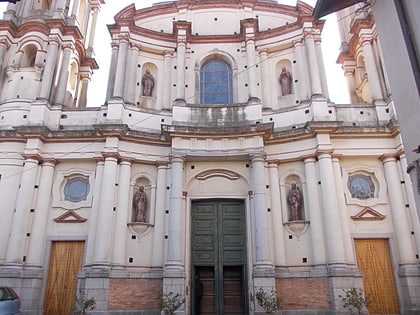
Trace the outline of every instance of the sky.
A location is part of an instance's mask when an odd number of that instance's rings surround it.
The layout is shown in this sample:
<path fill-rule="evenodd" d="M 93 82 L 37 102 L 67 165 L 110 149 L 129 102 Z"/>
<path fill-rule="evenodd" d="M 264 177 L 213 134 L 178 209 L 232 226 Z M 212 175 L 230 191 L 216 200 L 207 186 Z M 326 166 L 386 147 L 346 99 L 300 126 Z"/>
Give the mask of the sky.
<path fill-rule="evenodd" d="M 101 106 L 105 101 L 105 97 L 108 79 L 111 51 L 111 39 L 107 29 L 106 25 L 115 23 L 113 17 L 122 9 L 134 2 L 137 9 L 148 7 L 154 3 L 165 2 L 162 0 L 105 0 L 105 4 L 102 5 L 98 18 L 94 46 L 95 57 L 99 65 L 99 69 L 94 71 L 88 91 L 88 106 Z M 325 17 L 326 21 L 322 34 L 322 48 L 329 92 L 330 100 L 338 104 L 349 103 L 349 98 L 346 85 L 346 81 L 341 66 L 335 63 L 339 53 L 340 42 L 335 13 Z M 295 6 L 297 1 L 295 0 L 278 0 L 278 3 Z M 311 6 L 315 6 L 317 0 L 302 0 Z M 0 6 L 0 12 L 5 12 L 6 4 L 2 3 Z"/>

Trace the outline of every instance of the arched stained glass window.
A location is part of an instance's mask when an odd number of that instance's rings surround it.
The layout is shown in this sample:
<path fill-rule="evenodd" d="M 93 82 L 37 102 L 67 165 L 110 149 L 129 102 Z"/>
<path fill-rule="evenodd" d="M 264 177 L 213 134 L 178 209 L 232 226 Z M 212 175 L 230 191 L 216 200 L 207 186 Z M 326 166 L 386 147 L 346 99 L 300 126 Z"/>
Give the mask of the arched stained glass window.
<path fill-rule="evenodd" d="M 232 85 L 232 70 L 229 64 L 228 64 L 222 60 L 216 60 L 211 60 L 207 62 L 202 66 L 200 76 L 200 104 L 225 104 L 233 102 Z"/>

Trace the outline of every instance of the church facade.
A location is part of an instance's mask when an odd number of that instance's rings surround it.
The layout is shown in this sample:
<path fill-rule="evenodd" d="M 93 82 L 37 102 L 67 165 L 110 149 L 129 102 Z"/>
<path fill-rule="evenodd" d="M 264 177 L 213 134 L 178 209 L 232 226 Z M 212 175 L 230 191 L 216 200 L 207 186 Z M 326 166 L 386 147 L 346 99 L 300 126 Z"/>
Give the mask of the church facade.
<path fill-rule="evenodd" d="M 0 283 L 15 288 L 21 297 L 23 314 L 72 314 L 77 305 L 89 298 L 96 302 L 91 314 L 161 314 L 163 297 L 175 296 L 182 302 L 178 314 L 255 314 L 264 312 L 255 295 L 260 291 L 282 300 L 279 310 L 292 314 L 348 314 L 341 297 L 354 288 L 370 298 L 369 312 L 377 314 L 415 314 L 420 308 L 418 257 L 420 245 L 419 222 L 393 102 L 386 93 L 384 73 L 380 71 L 380 48 L 366 31 L 357 51 L 363 54 L 356 82 L 351 81 L 352 104 L 334 104 L 329 98 L 321 47 L 321 34 L 325 21 L 313 19 L 313 8 L 300 0 L 294 7 L 267 0 L 185 0 L 162 2 L 141 10 L 131 4 L 116 14 L 114 24 L 108 26 L 111 37 L 111 63 L 105 103 L 99 107 L 87 106 L 87 89 L 93 71 L 98 67 L 93 54 L 96 20 L 103 0 L 25 0 L 9 5 L 0 26 L 1 89 L 0 94 L 0 199 L 3 206 L 0 227 Z M 358 26 L 375 28 L 368 15 Z"/>

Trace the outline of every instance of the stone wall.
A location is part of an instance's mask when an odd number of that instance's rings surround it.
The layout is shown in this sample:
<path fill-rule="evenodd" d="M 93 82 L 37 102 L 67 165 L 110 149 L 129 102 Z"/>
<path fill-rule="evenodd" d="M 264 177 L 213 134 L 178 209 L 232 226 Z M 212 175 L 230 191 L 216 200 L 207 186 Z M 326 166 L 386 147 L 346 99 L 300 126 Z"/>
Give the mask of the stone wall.
<path fill-rule="evenodd" d="M 111 279 L 109 290 L 109 305 L 108 309 L 111 311 L 116 310 L 124 311 L 129 310 L 157 310 L 161 309 L 160 302 L 160 298 L 162 291 L 163 284 L 162 279 Z"/>
<path fill-rule="evenodd" d="M 320 277 L 318 278 L 286 278 L 276 279 L 276 285 L 277 295 L 284 301 L 280 309 L 295 310 L 293 309 L 308 310 L 331 310 L 331 302 L 329 288 L 328 279 L 324 277 Z"/>

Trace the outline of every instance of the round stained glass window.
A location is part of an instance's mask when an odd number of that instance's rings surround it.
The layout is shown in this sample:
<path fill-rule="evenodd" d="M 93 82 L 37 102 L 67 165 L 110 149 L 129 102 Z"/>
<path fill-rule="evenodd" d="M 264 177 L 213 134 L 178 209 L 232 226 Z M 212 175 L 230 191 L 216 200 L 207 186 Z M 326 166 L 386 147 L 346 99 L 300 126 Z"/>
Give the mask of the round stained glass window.
<path fill-rule="evenodd" d="M 65 200 L 67 200 L 73 202 L 79 202 L 83 200 L 86 200 L 89 193 L 90 186 L 89 183 L 88 178 L 80 177 L 75 177 L 67 180 L 66 184 L 64 188 L 64 192 Z"/>

